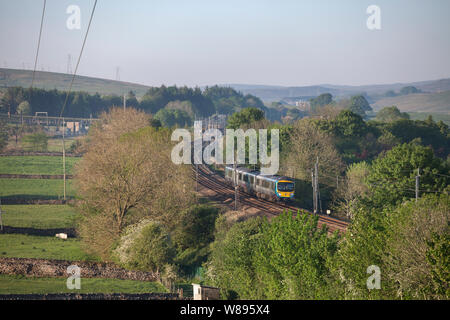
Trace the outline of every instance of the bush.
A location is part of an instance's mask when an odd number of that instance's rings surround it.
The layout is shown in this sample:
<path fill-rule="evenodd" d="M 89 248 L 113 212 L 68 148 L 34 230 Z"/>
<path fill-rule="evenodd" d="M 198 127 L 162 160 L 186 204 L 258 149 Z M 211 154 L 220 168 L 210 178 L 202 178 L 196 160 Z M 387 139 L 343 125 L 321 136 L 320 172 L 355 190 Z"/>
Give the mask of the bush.
<path fill-rule="evenodd" d="M 134 241 L 129 250 L 130 254 L 128 264 L 129 268 L 152 272 L 156 272 L 159 273 L 164 270 L 166 264 L 170 264 L 175 255 L 175 251 L 172 245 L 168 234 L 161 225 L 154 223 L 150 223 L 142 228 L 141 232 Z"/>

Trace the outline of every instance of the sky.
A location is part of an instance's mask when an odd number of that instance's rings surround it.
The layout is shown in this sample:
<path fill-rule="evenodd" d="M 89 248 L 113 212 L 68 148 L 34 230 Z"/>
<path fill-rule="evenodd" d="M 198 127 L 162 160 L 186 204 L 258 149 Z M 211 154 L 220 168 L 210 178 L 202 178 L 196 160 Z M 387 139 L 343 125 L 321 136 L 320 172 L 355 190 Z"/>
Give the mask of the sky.
<path fill-rule="evenodd" d="M 220 84 L 249 84 L 295 86 L 326 84 L 345 85 L 359 85 L 422 81 L 450 77 L 450 0 L 270 0 L 184 0 L 98 0 L 91 27 L 78 71 L 82 75 L 116 80 L 118 67 L 120 80 L 154 86 L 175 85 L 198 86 Z M 88 23 L 94 0 L 47 0 L 38 64 L 38 70 L 66 72 L 70 54 L 74 71 Z M 0 0 L 0 67 L 33 69 L 43 5 L 44 0 Z M 370 15 L 366 11 L 371 4 L 380 7 L 380 30 L 369 30 L 366 23 Z M 80 29 L 69 29 L 66 24 L 71 15 L 65 12 L 71 4 L 80 7 Z"/>

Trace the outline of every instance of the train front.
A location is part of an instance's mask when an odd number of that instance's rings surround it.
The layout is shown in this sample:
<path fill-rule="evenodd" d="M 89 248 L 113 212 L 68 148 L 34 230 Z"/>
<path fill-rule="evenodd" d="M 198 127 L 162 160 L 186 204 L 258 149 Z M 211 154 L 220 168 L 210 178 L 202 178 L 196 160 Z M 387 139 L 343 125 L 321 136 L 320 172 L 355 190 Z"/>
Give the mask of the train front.
<path fill-rule="evenodd" d="M 294 181 L 286 179 L 282 179 L 277 181 L 276 189 L 276 193 L 277 197 L 281 200 L 293 200 L 294 198 L 294 192 L 295 188 Z"/>

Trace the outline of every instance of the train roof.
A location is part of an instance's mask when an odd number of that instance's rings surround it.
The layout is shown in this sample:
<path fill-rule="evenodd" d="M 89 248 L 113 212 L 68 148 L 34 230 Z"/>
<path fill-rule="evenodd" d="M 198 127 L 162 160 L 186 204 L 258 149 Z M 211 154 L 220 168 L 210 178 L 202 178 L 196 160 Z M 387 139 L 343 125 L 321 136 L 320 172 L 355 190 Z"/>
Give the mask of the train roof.
<path fill-rule="evenodd" d="M 253 170 L 245 167 L 237 167 L 235 171 L 242 172 L 270 180 L 274 181 L 285 180 L 293 180 L 293 179 L 286 176 L 272 175 L 265 175 L 261 174 L 261 172 L 257 170 Z M 231 170 L 234 170 L 234 167 L 230 166 L 227 166 L 225 167 Z"/>

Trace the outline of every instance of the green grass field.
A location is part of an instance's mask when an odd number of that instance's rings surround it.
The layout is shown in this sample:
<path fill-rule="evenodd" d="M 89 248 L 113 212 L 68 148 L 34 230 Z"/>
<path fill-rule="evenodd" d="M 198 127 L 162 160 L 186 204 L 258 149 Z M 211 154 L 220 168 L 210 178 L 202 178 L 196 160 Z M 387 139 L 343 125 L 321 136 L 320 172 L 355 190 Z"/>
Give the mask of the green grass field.
<path fill-rule="evenodd" d="M 87 254 L 81 249 L 79 239 L 70 239 L 64 240 L 54 237 L 34 236 L 19 234 L 0 234 L 0 257 L 34 258 L 48 259 L 67 260 L 98 261 L 97 258 Z"/>
<path fill-rule="evenodd" d="M 60 228 L 73 228 L 75 224 L 75 219 L 77 215 L 75 209 L 67 205 L 2 205 L 2 216 L 3 224 L 6 226 L 21 228 L 49 229 Z"/>
<path fill-rule="evenodd" d="M 50 138 L 52 139 L 48 139 L 47 151 L 50 152 L 62 152 L 62 139 Z M 65 141 L 65 149 L 67 153 L 70 147 L 76 140 L 76 138 L 66 138 Z"/>
<path fill-rule="evenodd" d="M 62 199 L 63 195 L 63 179 L 0 179 L 0 198 L 13 198 L 36 199 Z M 66 182 L 66 197 L 75 197 L 75 192 L 72 186 L 72 181 L 68 180 Z"/>
<path fill-rule="evenodd" d="M 62 157 L 54 156 L 4 156 L 0 158 L 0 174 L 31 174 L 54 175 L 63 174 L 63 162 Z M 72 174 L 74 165 L 80 160 L 80 158 L 70 157 L 66 157 L 66 174 Z"/>
<path fill-rule="evenodd" d="M 68 290 L 66 284 L 67 278 L 30 278 L 22 276 L 4 275 L 0 275 L 0 294 L 34 294 L 57 293 L 138 293 L 167 292 L 167 289 L 159 283 L 139 281 L 114 279 L 86 278 L 81 278 L 81 289 Z"/>

